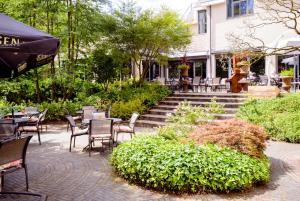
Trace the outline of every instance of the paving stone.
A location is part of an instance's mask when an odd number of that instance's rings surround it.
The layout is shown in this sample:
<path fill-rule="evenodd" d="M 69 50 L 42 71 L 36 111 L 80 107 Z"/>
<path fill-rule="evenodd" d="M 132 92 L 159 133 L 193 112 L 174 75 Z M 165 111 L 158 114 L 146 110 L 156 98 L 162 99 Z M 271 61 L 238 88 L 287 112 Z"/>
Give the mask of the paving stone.
<path fill-rule="evenodd" d="M 186 201 L 199 200 L 207 201 L 214 200 L 220 201 L 225 200 L 238 200 L 279 201 L 283 200 L 296 201 L 300 201 L 300 144 L 292 144 L 280 142 L 269 142 L 266 153 L 270 158 L 272 162 L 272 176 L 271 180 L 267 185 L 258 187 L 242 193 L 222 194 L 172 195 L 146 190 L 134 185 L 130 185 L 125 181 L 114 174 L 112 168 L 109 163 L 109 152 L 102 153 L 96 152 L 89 158 L 88 153 L 81 151 L 87 145 L 87 136 L 78 137 L 76 140 L 76 148 L 72 149 L 71 154 L 68 150 L 70 133 L 66 133 L 66 125 L 50 125 L 47 132 L 42 134 L 42 146 L 38 145 L 37 137 L 35 135 L 28 148 L 27 161 L 29 172 L 29 179 L 30 191 L 48 195 L 48 201 L 94 201 L 136 201 L 177 201 L 182 200 Z M 25 191 L 25 182 L 24 173 L 21 169 L 20 171 L 5 176 L 5 186 L 4 190 L 13 191 Z M 120 137 L 123 140 L 129 140 L 128 134 Z M 154 133 L 155 129 L 148 129 L 147 133 Z M 139 128 L 138 132 L 145 130 Z"/>

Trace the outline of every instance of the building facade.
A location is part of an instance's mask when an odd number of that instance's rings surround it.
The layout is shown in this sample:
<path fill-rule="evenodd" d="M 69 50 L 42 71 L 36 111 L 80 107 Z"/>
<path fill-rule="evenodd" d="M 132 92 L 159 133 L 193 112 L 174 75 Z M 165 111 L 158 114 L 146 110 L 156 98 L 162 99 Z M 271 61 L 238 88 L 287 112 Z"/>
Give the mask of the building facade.
<path fill-rule="evenodd" d="M 184 19 L 191 25 L 191 29 L 193 34 L 191 43 L 184 52 L 178 52 L 170 56 L 169 66 L 165 67 L 161 67 L 155 63 L 155 68 L 151 68 L 149 75 L 149 79 L 156 78 L 151 75 L 168 78 L 176 76 L 176 66 L 180 63 L 181 59 L 185 54 L 191 67 L 189 73 L 190 77 L 199 76 L 203 78 L 210 78 L 217 77 L 226 78 L 231 76 L 232 72 L 232 59 L 228 57 L 223 58 L 223 56 L 232 51 L 234 45 L 230 39 L 231 35 L 243 36 L 247 37 L 249 30 L 249 23 L 254 24 L 262 24 L 264 19 L 260 16 L 266 12 L 260 7 L 258 2 L 254 0 L 199 0 L 190 6 L 184 15 Z M 272 45 L 277 41 L 287 36 L 298 36 L 290 30 L 281 24 L 271 24 L 260 27 L 255 30 L 255 37 L 259 38 L 263 43 Z M 283 65 L 288 65 L 292 63 L 285 64 L 281 62 L 290 56 L 283 55 L 283 56 L 274 55 L 263 58 L 258 61 L 251 67 L 251 71 L 258 75 L 269 75 L 280 70 Z M 253 45 L 259 47 L 261 44 L 253 40 Z M 299 58 L 296 63 L 299 67 Z M 296 73 L 298 77 L 299 72 Z"/>

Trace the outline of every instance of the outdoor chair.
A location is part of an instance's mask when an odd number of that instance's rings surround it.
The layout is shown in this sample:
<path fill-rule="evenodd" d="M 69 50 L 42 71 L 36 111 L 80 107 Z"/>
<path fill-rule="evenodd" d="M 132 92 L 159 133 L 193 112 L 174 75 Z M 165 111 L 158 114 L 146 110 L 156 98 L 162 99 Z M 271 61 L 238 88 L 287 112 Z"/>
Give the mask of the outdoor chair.
<path fill-rule="evenodd" d="M 113 120 L 103 119 L 93 119 L 90 121 L 89 140 L 89 156 L 91 156 L 91 151 L 96 140 L 97 141 L 101 141 L 101 149 L 103 150 L 105 144 L 108 144 L 110 148 L 111 144 L 113 146 L 114 141 L 113 138 Z"/>
<path fill-rule="evenodd" d="M 3 142 L 0 143 L 0 168 L 1 184 L 1 188 L 5 187 L 4 186 L 4 176 L 17 170 L 22 169 L 24 168 L 25 172 L 26 186 L 26 190 L 27 192 L 29 187 L 28 182 L 28 178 L 26 160 L 26 153 L 29 142 L 31 140 L 32 136 L 27 136 L 27 137 L 16 139 L 10 140 Z"/>
<path fill-rule="evenodd" d="M 33 113 L 38 113 L 38 108 L 36 107 L 25 107 L 24 110 L 24 112 L 28 114 Z"/>
<path fill-rule="evenodd" d="M 124 121 L 116 122 L 114 125 L 114 132 L 116 136 L 116 143 L 118 140 L 118 134 L 121 133 L 129 133 L 132 140 L 132 134 L 136 135 L 135 134 L 135 126 L 137 119 L 138 121 L 139 115 L 140 114 L 136 113 L 137 112 L 133 113 L 129 121 Z"/>
<path fill-rule="evenodd" d="M 84 108 L 83 110 L 82 125 L 83 126 L 87 126 L 89 123 L 92 118 L 93 120 L 93 113 L 97 111 L 94 107 L 92 109 L 92 107 L 90 108 Z"/>
<path fill-rule="evenodd" d="M 268 76 L 264 75 L 259 75 L 259 85 L 262 86 L 267 86 L 268 84 Z"/>
<path fill-rule="evenodd" d="M 199 88 L 200 86 L 200 90 L 202 93 L 202 88 L 204 88 L 204 89 L 207 93 L 207 89 L 208 79 L 204 78 L 206 79 L 200 79 Z"/>
<path fill-rule="evenodd" d="M 104 112 L 99 112 L 101 111 L 97 112 L 93 112 L 92 115 L 92 119 L 98 119 L 99 120 L 107 118 L 106 117 L 106 112 L 102 111 Z"/>
<path fill-rule="evenodd" d="M 194 77 L 192 84 L 191 85 L 194 93 L 195 91 L 198 92 L 199 92 L 200 83 L 201 77 Z"/>
<path fill-rule="evenodd" d="M 38 119 L 29 119 L 28 123 L 24 124 L 26 125 L 21 125 L 18 129 L 18 130 L 20 133 L 21 134 L 25 132 L 25 133 L 32 132 L 37 132 L 38 136 L 38 140 L 40 145 L 41 145 L 41 139 L 40 137 L 42 121 L 45 119 L 46 112 L 47 114 L 48 109 L 46 109 L 39 115 Z"/>
<path fill-rule="evenodd" d="M 223 89 L 226 90 L 228 89 L 227 80 L 227 78 L 222 78 L 220 82 L 220 89 L 223 90 Z"/>
<path fill-rule="evenodd" d="M 68 111 L 70 110 L 65 109 L 65 114 L 68 116 L 72 116 L 73 117 L 74 121 L 79 120 L 83 119 L 82 118 L 82 115 L 74 116 L 70 115 L 72 114 Z M 70 125 L 67 121 L 67 132 L 68 132 Z"/>
<path fill-rule="evenodd" d="M 215 78 L 212 78 L 209 84 L 208 83 L 208 87 L 212 88 L 211 89 L 211 91 L 217 91 L 215 90 L 220 89 L 220 82 L 221 78 L 219 77 Z"/>
<path fill-rule="evenodd" d="M 12 137 L 16 137 L 17 132 L 16 127 L 17 129 L 14 119 L 0 119 L 0 138 L 14 136 Z"/>
<path fill-rule="evenodd" d="M 88 135 L 88 128 L 82 129 L 79 128 L 76 124 L 72 116 L 68 115 L 67 114 L 66 119 L 67 119 L 70 126 L 71 130 L 70 145 L 69 150 L 71 153 L 72 140 L 74 137 L 73 147 L 75 147 L 75 143 L 76 139 L 77 136 Z"/>

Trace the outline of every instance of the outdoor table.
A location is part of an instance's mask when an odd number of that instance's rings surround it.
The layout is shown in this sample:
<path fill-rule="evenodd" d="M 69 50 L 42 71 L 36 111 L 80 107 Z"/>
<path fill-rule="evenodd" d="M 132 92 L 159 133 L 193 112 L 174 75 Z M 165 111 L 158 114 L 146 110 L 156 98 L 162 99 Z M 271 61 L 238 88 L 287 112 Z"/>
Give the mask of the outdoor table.
<path fill-rule="evenodd" d="M 27 112 L 29 113 L 21 112 L 14 112 L 13 116 L 12 113 L 9 113 L 4 116 L 6 117 L 10 117 L 14 116 L 14 117 L 18 118 L 26 116 L 32 116 L 37 115 L 40 113 L 38 112 Z"/>

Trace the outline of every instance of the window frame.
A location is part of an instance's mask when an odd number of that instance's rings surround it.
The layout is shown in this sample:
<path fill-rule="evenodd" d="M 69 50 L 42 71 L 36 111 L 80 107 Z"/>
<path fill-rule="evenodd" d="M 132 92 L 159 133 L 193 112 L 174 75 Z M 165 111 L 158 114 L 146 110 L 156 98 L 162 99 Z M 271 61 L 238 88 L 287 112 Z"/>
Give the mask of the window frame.
<path fill-rule="evenodd" d="M 207 10 L 205 9 L 201 9 L 203 10 L 198 10 L 198 34 L 207 34 Z M 200 14 L 203 13 L 204 13 L 204 23 L 203 25 L 201 20 L 200 22 Z M 204 30 L 200 28 L 204 25 Z"/>
<path fill-rule="evenodd" d="M 254 13 L 254 0 L 231 0 L 227 0 L 226 6 L 227 6 L 227 18 L 233 18 L 245 16 L 250 15 Z M 246 6 L 246 13 L 242 14 L 241 10 L 241 6 L 242 2 L 245 2 Z M 234 7 L 235 9 L 235 5 L 238 5 L 239 9 L 239 14 L 235 14 Z M 229 10 L 228 6 L 230 6 L 230 8 Z M 252 5 L 251 7 L 249 6 Z M 252 3 L 250 2 L 252 1 Z M 229 12 L 230 11 L 230 14 Z"/>

